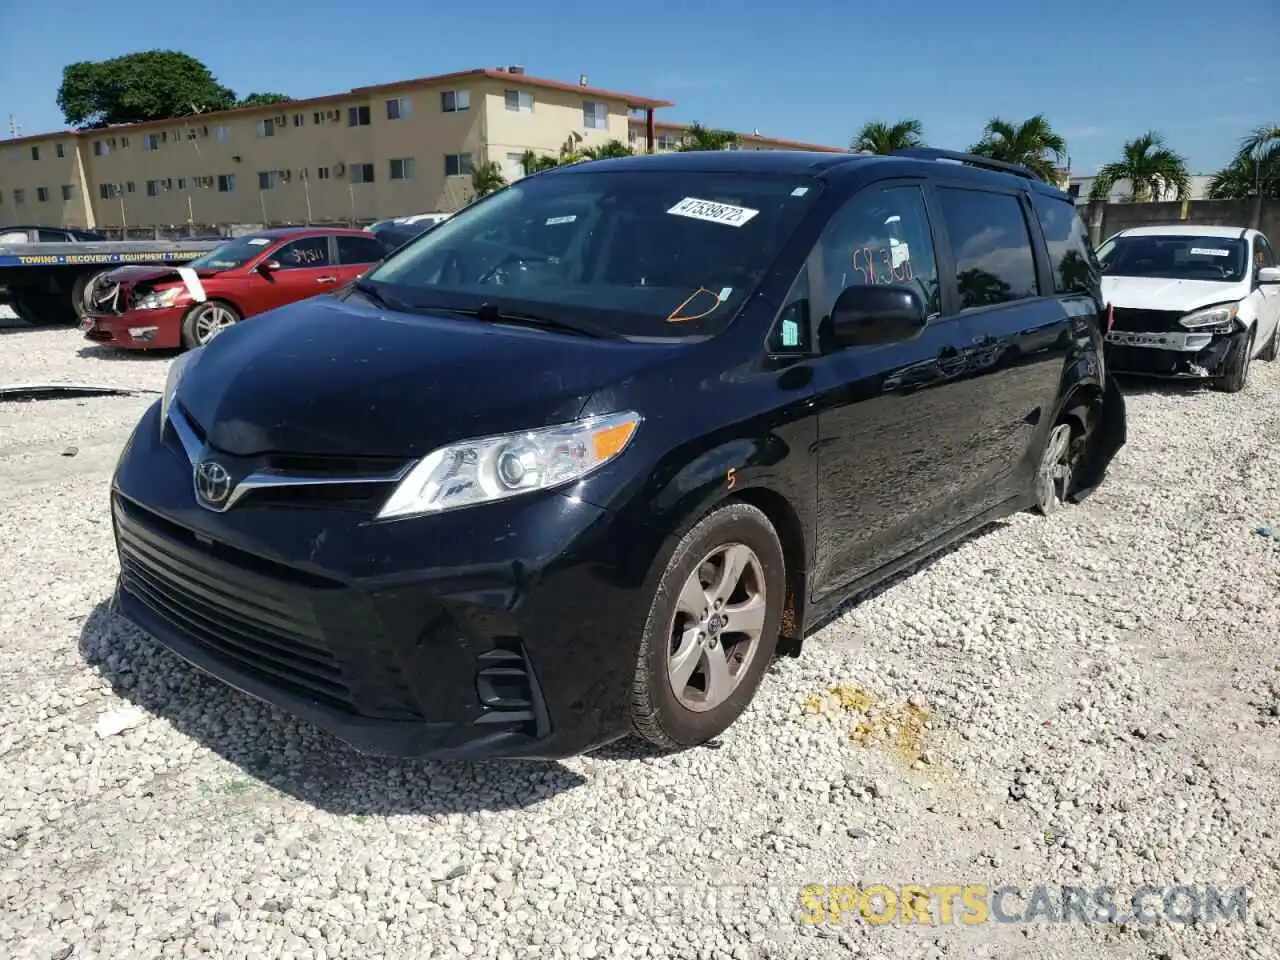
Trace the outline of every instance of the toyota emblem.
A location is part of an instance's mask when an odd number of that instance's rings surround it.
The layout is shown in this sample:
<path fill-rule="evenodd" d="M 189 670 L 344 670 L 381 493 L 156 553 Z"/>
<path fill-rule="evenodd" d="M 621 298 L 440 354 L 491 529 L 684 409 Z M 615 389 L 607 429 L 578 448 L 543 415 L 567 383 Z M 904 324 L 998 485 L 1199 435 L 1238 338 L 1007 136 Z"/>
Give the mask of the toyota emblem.
<path fill-rule="evenodd" d="M 207 504 L 213 507 L 222 507 L 229 498 L 232 488 L 232 478 L 226 469 L 216 461 L 206 460 L 198 465 L 195 472 L 195 486 L 200 498 Z"/>

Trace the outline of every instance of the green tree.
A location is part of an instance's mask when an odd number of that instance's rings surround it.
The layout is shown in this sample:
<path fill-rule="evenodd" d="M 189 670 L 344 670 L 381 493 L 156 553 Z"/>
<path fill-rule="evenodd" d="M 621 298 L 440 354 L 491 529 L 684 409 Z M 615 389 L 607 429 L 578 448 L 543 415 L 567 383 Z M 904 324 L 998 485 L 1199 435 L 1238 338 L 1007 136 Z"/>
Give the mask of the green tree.
<path fill-rule="evenodd" d="M 612 139 L 599 146 L 588 147 L 581 150 L 581 154 L 584 158 L 592 160 L 626 157 L 634 155 L 632 149 L 617 139 Z"/>
<path fill-rule="evenodd" d="M 530 175 L 539 171 L 549 169 L 559 165 L 559 160 L 555 156 L 539 154 L 532 150 L 527 150 L 522 154 L 521 163 L 525 175 Z"/>
<path fill-rule="evenodd" d="M 1230 164 L 1213 174 L 1209 182 L 1207 192 L 1210 199 L 1242 199 L 1259 195 L 1269 198 L 1280 198 L 1280 158 L 1260 160 L 1247 153 L 1242 153 L 1233 159 Z"/>
<path fill-rule="evenodd" d="M 1190 194 L 1191 180 L 1185 158 L 1168 147 L 1163 137 L 1154 131 L 1149 131 L 1141 136 L 1124 144 L 1121 160 L 1105 165 L 1099 170 L 1090 193 L 1090 200 L 1101 200 L 1107 198 L 1117 181 L 1126 180 L 1131 184 L 1131 200 L 1139 203 L 1160 197 L 1167 189 L 1173 189 L 1179 201 Z"/>
<path fill-rule="evenodd" d="M 82 129 L 184 116 L 192 113 L 228 109 L 236 105 L 235 92 L 220 84 L 204 64 L 187 54 L 170 50 L 155 50 L 124 55 L 103 61 L 82 61 L 66 66 L 56 100 L 68 124 Z"/>
<path fill-rule="evenodd" d="M 677 150 L 682 151 L 703 151 L 722 150 L 737 144 L 741 138 L 735 132 L 704 127 L 696 122 L 689 125 L 684 132 Z"/>
<path fill-rule="evenodd" d="M 506 186 L 507 182 L 498 163 L 489 161 L 474 168 L 471 177 L 471 184 L 477 198 L 485 196 Z"/>
<path fill-rule="evenodd" d="M 294 98 L 280 93 L 265 92 L 261 93 L 251 93 L 237 101 L 236 107 L 250 107 L 292 102 Z"/>
<path fill-rule="evenodd" d="M 1058 178 L 1057 168 L 1067 153 L 1066 139 L 1054 131 L 1044 114 L 1038 114 L 1019 124 L 996 117 L 988 121 L 984 128 L 982 139 L 970 148 L 970 152 L 1004 162 L 1026 166 L 1048 181 L 1056 182 Z"/>
<path fill-rule="evenodd" d="M 1257 127 L 1241 142 L 1239 154 L 1252 156 L 1264 163 L 1273 162 L 1280 162 L 1280 125 L 1272 124 Z"/>
<path fill-rule="evenodd" d="M 922 134 L 922 124 L 918 119 L 908 118 L 891 125 L 880 121 L 874 121 L 865 123 L 849 144 L 853 150 L 865 153 L 888 154 L 898 150 L 925 146 Z"/>

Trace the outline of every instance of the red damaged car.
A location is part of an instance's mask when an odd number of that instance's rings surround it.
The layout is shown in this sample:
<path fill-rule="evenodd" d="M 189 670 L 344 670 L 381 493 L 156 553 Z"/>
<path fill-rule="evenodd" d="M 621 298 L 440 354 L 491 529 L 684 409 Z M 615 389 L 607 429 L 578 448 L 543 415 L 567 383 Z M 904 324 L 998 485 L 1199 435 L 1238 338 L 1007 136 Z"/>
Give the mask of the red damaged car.
<path fill-rule="evenodd" d="M 88 340 L 108 346 L 133 349 L 192 348 L 203 345 L 227 327 L 245 318 L 306 298 L 330 292 L 353 280 L 382 258 L 385 252 L 378 240 L 365 231 L 328 228 L 280 228 L 239 237 L 182 266 L 124 266 L 98 276 L 86 293 L 87 316 L 80 325 Z"/>

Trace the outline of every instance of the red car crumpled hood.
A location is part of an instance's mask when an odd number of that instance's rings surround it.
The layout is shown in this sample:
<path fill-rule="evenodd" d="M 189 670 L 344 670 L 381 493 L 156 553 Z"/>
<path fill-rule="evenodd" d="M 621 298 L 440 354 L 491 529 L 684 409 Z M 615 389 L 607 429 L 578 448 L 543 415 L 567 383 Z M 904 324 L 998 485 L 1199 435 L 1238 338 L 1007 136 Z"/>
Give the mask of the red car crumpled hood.
<path fill-rule="evenodd" d="M 152 280 L 171 275 L 175 281 L 180 279 L 175 267 L 168 265 L 153 266 L 143 265 L 130 265 L 116 268 L 106 276 L 113 281 L 131 285 L 146 280 Z"/>

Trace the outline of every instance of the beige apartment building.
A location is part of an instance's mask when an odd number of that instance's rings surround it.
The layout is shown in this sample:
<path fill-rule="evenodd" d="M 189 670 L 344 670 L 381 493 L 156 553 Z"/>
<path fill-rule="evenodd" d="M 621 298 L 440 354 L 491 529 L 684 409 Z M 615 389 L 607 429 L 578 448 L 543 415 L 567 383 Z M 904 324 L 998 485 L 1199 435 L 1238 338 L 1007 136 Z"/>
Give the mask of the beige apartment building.
<path fill-rule="evenodd" d="M 368 221 L 412 213 L 455 210 L 473 197 L 471 173 L 478 164 L 497 163 L 509 181 L 522 177 L 525 151 L 555 155 L 575 131 L 585 148 L 616 139 L 643 153 L 675 149 L 683 126 L 656 120 L 655 111 L 673 102 L 591 87 L 584 76 L 575 84 L 528 76 L 520 67 L 474 70 L 359 88 L 341 94 L 162 121 L 0 140 L 0 222 L 115 230 L 149 228 L 180 230 L 188 224 L 211 225 Z M 747 134 L 738 145 L 746 149 L 834 149 Z"/>

